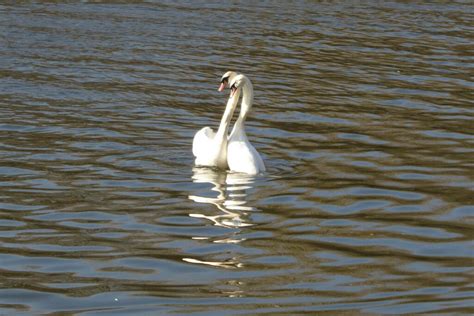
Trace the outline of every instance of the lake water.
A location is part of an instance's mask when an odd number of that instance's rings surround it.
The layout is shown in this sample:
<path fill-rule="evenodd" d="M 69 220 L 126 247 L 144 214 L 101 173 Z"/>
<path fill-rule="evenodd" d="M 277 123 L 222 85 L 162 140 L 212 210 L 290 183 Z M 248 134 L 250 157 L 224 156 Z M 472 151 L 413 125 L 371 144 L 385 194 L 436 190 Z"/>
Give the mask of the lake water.
<path fill-rule="evenodd" d="M 420 313 L 473 314 L 474 204 L 473 8 L 472 1 L 406 2 L 238 2 L 231 5 L 197 2 L 170 2 L 119 4 L 92 3 L 60 4 L 53 1 L 46 4 L 2 4 L 0 17 L 0 314 L 129 315 L 183 314 L 204 315 L 275 315 L 314 313 L 351 315 Z M 243 72 L 253 81 L 255 90 L 254 109 L 247 122 L 248 137 L 264 158 L 268 172 L 255 178 L 193 167 L 192 136 L 203 126 L 217 127 L 229 93 L 216 92 L 222 74 L 229 69 Z"/>

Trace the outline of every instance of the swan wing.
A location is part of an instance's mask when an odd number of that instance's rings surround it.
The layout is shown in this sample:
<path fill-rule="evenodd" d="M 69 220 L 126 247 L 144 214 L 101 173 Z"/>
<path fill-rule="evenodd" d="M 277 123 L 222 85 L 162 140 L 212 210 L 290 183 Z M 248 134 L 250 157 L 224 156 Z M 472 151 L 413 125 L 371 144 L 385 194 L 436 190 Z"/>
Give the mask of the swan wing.
<path fill-rule="evenodd" d="M 228 145 L 228 156 L 227 156 L 229 168 L 232 171 L 236 172 L 240 172 L 254 175 L 265 171 L 265 167 L 262 159 L 257 151 L 248 141 L 243 141 L 240 140 L 236 141 L 230 141 Z"/>
<path fill-rule="evenodd" d="M 266 170 L 265 164 L 264 164 L 263 160 L 258 152 L 255 148 L 254 146 L 250 145 L 253 152 L 253 154 L 254 158 L 259 170 L 259 172 L 265 172 Z"/>
<path fill-rule="evenodd" d="M 215 136 L 215 132 L 209 127 L 204 127 L 195 134 L 193 141 L 192 152 L 195 157 L 199 157 L 205 155 L 208 151 Z"/>

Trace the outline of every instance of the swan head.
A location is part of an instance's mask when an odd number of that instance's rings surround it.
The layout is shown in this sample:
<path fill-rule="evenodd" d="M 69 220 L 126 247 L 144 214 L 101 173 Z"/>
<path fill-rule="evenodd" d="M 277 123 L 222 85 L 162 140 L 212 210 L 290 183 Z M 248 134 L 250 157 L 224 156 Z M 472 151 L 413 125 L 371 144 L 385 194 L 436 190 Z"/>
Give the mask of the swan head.
<path fill-rule="evenodd" d="M 226 86 L 236 75 L 237 77 L 237 73 L 233 71 L 228 71 L 222 76 L 220 85 L 218 90 L 219 92 L 223 91 Z"/>
<path fill-rule="evenodd" d="M 230 93 L 230 97 L 234 97 L 233 96 L 237 90 L 243 86 L 249 80 L 246 76 L 242 74 L 237 74 L 239 75 L 234 76 L 230 79 L 228 84 L 230 87 L 231 92 Z"/>

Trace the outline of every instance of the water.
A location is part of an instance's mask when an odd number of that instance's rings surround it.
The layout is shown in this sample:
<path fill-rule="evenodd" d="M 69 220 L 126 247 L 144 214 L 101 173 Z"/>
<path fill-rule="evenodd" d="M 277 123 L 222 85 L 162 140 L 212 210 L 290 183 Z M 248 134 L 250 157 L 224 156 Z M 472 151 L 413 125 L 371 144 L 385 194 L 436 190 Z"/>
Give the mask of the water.
<path fill-rule="evenodd" d="M 472 5 L 470 1 L 425 3 L 398 1 L 374 4 L 321 2 L 208 4 L 167 2 L 121 5 L 94 3 L 70 4 L 5 4 L 0 7 L 0 314 L 67 314 L 84 315 L 177 314 L 211 315 L 316 313 L 343 314 L 423 313 L 466 314 L 474 312 L 473 276 L 473 94 Z M 204 126 L 217 127 L 228 96 L 217 92 L 220 76 L 227 70 L 239 70 L 253 79 L 255 90 L 254 110 L 247 123 L 249 137 L 266 162 L 268 172 L 256 178 L 203 169 L 194 169 L 191 148 L 193 134 Z"/>

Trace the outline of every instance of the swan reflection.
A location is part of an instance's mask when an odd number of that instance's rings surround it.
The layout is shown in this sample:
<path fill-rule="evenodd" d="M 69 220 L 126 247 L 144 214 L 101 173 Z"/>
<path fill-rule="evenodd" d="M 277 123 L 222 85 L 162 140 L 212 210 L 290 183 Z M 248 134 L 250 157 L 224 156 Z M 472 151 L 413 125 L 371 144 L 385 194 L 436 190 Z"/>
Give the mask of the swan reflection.
<path fill-rule="evenodd" d="M 244 265 L 243 264 L 235 260 L 229 260 L 224 262 L 216 261 L 204 261 L 196 259 L 190 258 L 183 258 L 183 261 L 191 263 L 208 265 L 218 267 L 230 269 L 240 268 Z"/>
<path fill-rule="evenodd" d="M 193 173 L 192 180 L 196 183 L 209 183 L 213 185 L 211 191 L 217 192 L 217 197 L 211 197 L 194 195 L 190 195 L 189 199 L 199 203 L 203 203 L 215 205 L 221 212 L 215 215 L 208 215 L 197 213 L 188 214 L 192 217 L 199 218 L 203 218 L 213 222 L 217 226 L 232 228 L 244 227 L 253 225 L 245 219 L 248 211 L 253 211 L 256 209 L 246 205 L 246 191 L 252 188 L 255 178 L 249 175 L 244 174 L 230 173 L 215 170 L 208 168 L 193 168 Z"/>
<path fill-rule="evenodd" d="M 232 228 L 229 232 L 220 238 L 205 236 L 201 236 L 191 237 L 195 240 L 212 240 L 213 243 L 238 244 L 246 239 L 239 236 L 240 228 L 254 225 L 249 221 L 248 212 L 255 211 L 255 208 L 248 206 L 246 200 L 248 190 L 253 188 L 255 177 L 246 174 L 228 173 L 224 171 L 218 171 L 208 168 L 194 168 L 192 179 L 194 183 L 208 183 L 212 185 L 211 189 L 204 192 L 200 195 L 190 195 L 188 198 L 198 203 L 211 204 L 217 208 L 218 214 L 213 206 L 211 211 L 214 215 L 208 215 L 200 213 L 189 213 L 190 217 L 206 219 L 211 222 L 216 226 L 228 228 Z M 226 259 L 215 260 L 215 258 L 187 258 L 181 259 L 185 262 L 229 269 L 241 268 L 243 265 L 239 259 L 239 255 L 234 254 Z M 240 290 L 235 293 L 231 293 L 228 295 L 240 295 Z"/>

